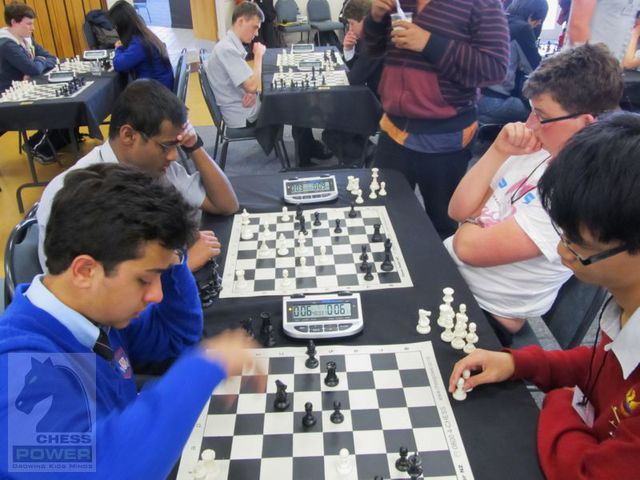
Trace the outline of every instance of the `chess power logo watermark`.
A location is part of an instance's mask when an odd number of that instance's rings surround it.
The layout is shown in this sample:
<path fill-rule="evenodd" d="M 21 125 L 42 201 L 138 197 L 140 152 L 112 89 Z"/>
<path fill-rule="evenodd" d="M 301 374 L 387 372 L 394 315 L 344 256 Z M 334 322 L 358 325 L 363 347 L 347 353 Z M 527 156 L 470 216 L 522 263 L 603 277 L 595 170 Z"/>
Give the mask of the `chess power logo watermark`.
<path fill-rule="evenodd" d="M 21 352 L 9 354 L 8 359 L 8 460 L 8 472 L 68 473 L 75 472 L 96 472 L 96 373 L 95 354 L 50 354 Z"/>

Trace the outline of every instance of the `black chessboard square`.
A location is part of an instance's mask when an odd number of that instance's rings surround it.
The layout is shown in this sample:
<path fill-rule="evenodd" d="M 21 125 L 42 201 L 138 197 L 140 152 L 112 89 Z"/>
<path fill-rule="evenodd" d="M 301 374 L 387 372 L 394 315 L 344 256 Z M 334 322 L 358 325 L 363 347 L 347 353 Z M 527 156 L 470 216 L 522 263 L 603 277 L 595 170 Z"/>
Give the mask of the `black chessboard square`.
<path fill-rule="evenodd" d="M 240 394 L 264 393 L 264 389 L 259 388 L 260 383 L 257 376 L 249 375 L 243 375 L 241 379 L 240 388 Z"/>
<path fill-rule="evenodd" d="M 274 404 L 276 397 L 276 393 L 267 393 L 266 399 L 265 412 L 269 413 L 286 412 L 293 412 L 294 398 L 295 392 L 287 392 L 287 399 L 290 405 L 284 410 L 279 410 L 275 408 Z"/>
<path fill-rule="evenodd" d="M 353 235 L 366 235 L 366 230 L 364 226 L 350 226 L 352 227 L 347 227 L 348 233 L 350 236 Z"/>
<path fill-rule="evenodd" d="M 322 427 L 323 423 L 322 412 L 316 411 L 315 404 L 313 409 L 312 414 L 316 420 L 316 424 L 310 427 L 305 427 L 302 422 L 303 417 L 307 414 L 304 412 L 298 412 L 294 414 L 294 433 L 318 432 L 322 432 L 323 428 Z"/>
<path fill-rule="evenodd" d="M 316 265 L 315 269 L 316 271 L 316 275 L 321 276 L 329 276 L 327 275 L 335 276 L 336 272 L 335 265 Z"/>
<path fill-rule="evenodd" d="M 289 278 L 292 278 L 292 267 L 289 268 L 276 268 L 275 273 L 275 277 L 276 279 L 280 279 L 284 278 L 283 274 L 284 270 L 288 270 L 289 274 Z M 290 253 L 291 251 L 293 249 L 290 249 Z"/>
<path fill-rule="evenodd" d="M 351 286 L 355 286 L 359 285 L 359 280 L 357 274 L 352 274 L 354 275 L 337 275 L 338 285 L 340 287 Z"/>
<path fill-rule="evenodd" d="M 374 242 L 372 236 L 373 238 L 373 234 L 369 235 L 368 236 L 369 241 L 372 243 L 383 243 L 387 239 L 386 235 L 381 233 L 381 240 L 377 241 L 379 242 Z"/>
<path fill-rule="evenodd" d="M 353 263 L 353 255 L 351 254 L 335 254 L 334 257 L 335 264 L 349 264 Z"/>
<path fill-rule="evenodd" d="M 345 235 L 340 235 L 332 234 L 331 241 L 332 245 L 346 245 L 350 243 L 349 241 L 349 237 Z"/>
<path fill-rule="evenodd" d="M 231 414 L 236 413 L 237 409 L 238 399 L 238 395 L 213 395 L 210 400 L 208 412 L 210 414 Z"/>
<path fill-rule="evenodd" d="M 381 430 L 382 428 L 379 410 L 375 409 L 369 410 L 353 410 L 350 412 L 351 416 L 353 429 L 354 431 L 373 430 Z"/>
<path fill-rule="evenodd" d="M 406 407 L 406 401 L 403 389 L 381 389 L 376 392 L 378 400 L 379 408 L 393 408 Z"/>
<path fill-rule="evenodd" d="M 256 259 L 257 257 L 257 252 L 256 248 L 251 250 L 238 250 L 237 255 L 237 259 L 239 260 L 252 259 Z"/>
<path fill-rule="evenodd" d="M 363 223 L 368 226 L 372 226 L 376 224 L 382 224 L 381 220 L 379 218 L 375 217 L 371 217 L 367 218 L 363 218 Z"/>
<path fill-rule="evenodd" d="M 391 477 L 389 470 L 388 460 L 386 455 L 382 454 L 363 454 L 359 455 L 356 455 L 356 461 L 358 476 L 359 478 L 368 479 L 372 479 L 378 476 L 385 479 Z"/>
<path fill-rule="evenodd" d="M 299 289 L 316 288 L 317 286 L 317 282 L 315 278 L 315 277 L 300 277 L 295 279 L 296 281 L 296 288 Z"/>
<path fill-rule="evenodd" d="M 272 357 L 269 361 L 268 373 L 271 375 L 280 374 L 291 374 L 294 370 L 294 357 Z"/>
<path fill-rule="evenodd" d="M 275 280 L 268 280 L 264 279 L 266 280 L 255 280 L 254 285 L 254 291 L 266 291 L 275 290 Z"/>
<path fill-rule="evenodd" d="M 281 234 L 284 235 L 285 239 L 293 239 L 294 237 L 294 231 L 290 230 L 286 230 L 282 232 L 278 232 L 278 238 Z M 297 239 L 297 230 L 296 228 L 295 236 Z"/>
<path fill-rule="evenodd" d="M 368 389 L 375 389 L 375 385 L 373 376 L 373 372 L 348 372 L 347 375 L 348 380 L 349 390 Z"/>
<path fill-rule="evenodd" d="M 256 268 L 258 269 L 263 268 L 267 268 L 271 269 L 275 268 L 276 262 L 275 258 L 270 258 L 268 259 L 257 259 L 256 264 Z"/>
<path fill-rule="evenodd" d="M 263 445 L 262 458 L 292 457 L 293 453 L 293 436 L 289 434 L 278 434 L 274 435 L 265 435 L 263 438 Z"/>
<path fill-rule="evenodd" d="M 401 280 L 400 275 L 397 271 L 394 271 L 390 272 L 380 272 L 379 275 L 379 282 L 382 284 L 396 283 L 400 283 Z"/>
<path fill-rule="evenodd" d="M 418 452 L 421 458 L 424 471 L 424 478 L 444 476 L 456 476 L 456 471 L 449 450 L 443 450 L 439 451 Z"/>
<path fill-rule="evenodd" d="M 261 459 L 239 459 L 237 460 L 231 460 L 229 465 L 228 478 L 235 479 L 252 479 L 260 477 L 260 467 Z M 216 450 L 216 458 L 218 456 Z"/>
<path fill-rule="evenodd" d="M 312 231 L 312 236 L 315 238 L 329 237 L 331 234 L 331 230 L 328 228 L 315 227 Z"/>
<path fill-rule="evenodd" d="M 373 260 L 376 262 L 383 262 L 385 258 L 385 253 L 383 252 L 374 252 L 373 255 Z M 390 260 L 393 261 L 393 256 L 394 255 L 390 254 Z"/>
<path fill-rule="evenodd" d="M 429 406 L 425 407 L 409 407 L 409 414 L 413 428 L 424 428 L 437 427 L 441 425 L 438 412 L 436 406 Z"/>
<path fill-rule="evenodd" d="M 320 391 L 320 387 L 321 377 L 317 374 L 296 374 L 294 380 L 294 392 L 316 391 Z"/>
<path fill-rule="evenodd" d="M 325 480 L 324 467 L 324 457 L 293 457 L 293 467 L 292 478 L 296 479 L 313 480 Z M 253 477 L 246 477 L 247 478 L 258 478 L 258 476 Z M 245 477 L 236 477 L 238 478 L 245 478 Z M 231 478 L 237 478 L 235 477 L 228 477 Z"/>
<path fill-rule="evenodd" d="M 340 402 L 340 410 L 346 410 L 350 409 L 348 391 L 326 391 L 322 393 L 322 410 L 334 412 L 334 401 Z"/>
<path fill-rule="evenodd" d="M 335 362 L 336 366 L 336 372 L 340 373 L 346 371 L 345 362 L 345 355 L 333 354 L 330 353 L 325 355 L 321 355 L 319 358 L 320 366 L 322 370 L 322 374 L 323 380 L 326 375 L 327 369 L 327 363 L 331 361 Z"/>
<path fill-rule="evenodd" d="M 414 436 L 412 430 L 384 430 L 383 432 L 387 453 L 397 453 L 402 445 L 407 448 L 411 453 L 417 449 Z"/>
<path fill-rule="evenodd" d="M 233 442 L 233 437 L 216 437 L 204 436 L 202 439 L 202 450 L 211 449 L 216 452 L 216 459 L 229 459 L 230 457 L 232 444 Z"/>
<path fill-rule="evenodd" d="M 306 265 L 307 267 L 311 267 L 315 265 L 315 257 L 311 256 L 305 256 L 306 260 Z M 301 266 L 300 259 L 300 257 L 296 257 L 295 261 L 295 265 L 299 267 Z"/>
<path fill-rule="evenodd" d="M 407 370 L 400 370 L 400 375 L 403 387 L 418 387 L 429 386 L 428 376 L 424 369 L 411 369 Z"/>
<path fill-rule="evenodd" d="M 236 416 L 234 436 L 243 435 L 260 435 L 263 433 L 264 421 L 264 414 L 240 414 Z"/>
<path fill-rule="evenodd" d="M 347 448 L 351 453 L 354 452 L 354 447 L 353 432 L 326 432 L 323 434 L 324 448 L 324 455 L 338 455 L 340 450 L 343 448 Z"/>
<path fill-rule="evenodd" d="M 395 353 L 376 353 L 371 355 L 372 370 L 376 371 L 379 370 L 398 370 L 398 367 Z"/>

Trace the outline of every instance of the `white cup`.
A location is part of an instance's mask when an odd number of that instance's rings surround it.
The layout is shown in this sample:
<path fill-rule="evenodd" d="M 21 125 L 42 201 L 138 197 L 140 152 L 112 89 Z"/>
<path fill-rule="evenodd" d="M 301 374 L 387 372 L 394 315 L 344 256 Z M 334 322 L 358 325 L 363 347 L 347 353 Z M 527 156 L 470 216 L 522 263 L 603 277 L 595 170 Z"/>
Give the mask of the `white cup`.
<path fill-rule="evenodd" d="M 404 15 L 396 12 L 391 14 L 391 21 L 393 29 L 404 29 L 404 27 L 394 26 L 395 23 L 401 20 L 403 20 L 412 23 L 412 12 L 404 12 Z"/>

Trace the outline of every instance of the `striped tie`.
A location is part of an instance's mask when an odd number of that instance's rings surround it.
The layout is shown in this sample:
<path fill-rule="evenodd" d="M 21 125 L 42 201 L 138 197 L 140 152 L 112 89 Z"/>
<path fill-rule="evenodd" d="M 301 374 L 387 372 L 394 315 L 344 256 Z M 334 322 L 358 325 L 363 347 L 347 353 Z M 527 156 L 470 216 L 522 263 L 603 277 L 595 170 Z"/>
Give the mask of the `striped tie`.
<path fill-rule="evenodd" d="M 107 335 L 106 331 L 99 327 L 99 336 L 93 348 L 94 352 L 108 361 L 112 361 L 114 357 L 114 353 L 111 347 L 108 335 Z"/>

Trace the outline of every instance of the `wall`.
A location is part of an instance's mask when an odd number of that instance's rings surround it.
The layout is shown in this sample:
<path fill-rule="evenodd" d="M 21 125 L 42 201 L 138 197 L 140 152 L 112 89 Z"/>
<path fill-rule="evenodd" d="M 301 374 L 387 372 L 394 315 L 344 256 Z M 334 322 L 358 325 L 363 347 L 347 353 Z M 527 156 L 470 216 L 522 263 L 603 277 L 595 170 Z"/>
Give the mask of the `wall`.
<path fill-rule="evenodd" d="M 82 31 L 85 14 L 91 10 L 106 7 L 106 1 L 103 5 L 104 0 L 26 0 L 25 3 L 33 8 L 37 17 L 35 25 L 34 39 L 51 53 L 61 58 L 68 58 L 80 54 L 88 48 Z M 10 4 L 13 0 L 0 0 L 0 17 L 4 24 L 4 6 Z"/>

